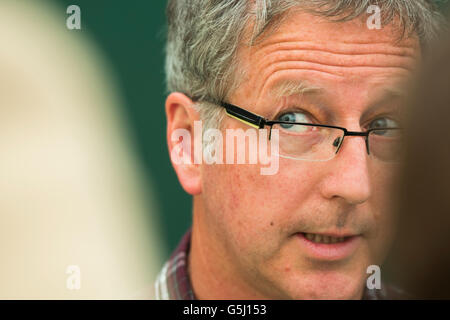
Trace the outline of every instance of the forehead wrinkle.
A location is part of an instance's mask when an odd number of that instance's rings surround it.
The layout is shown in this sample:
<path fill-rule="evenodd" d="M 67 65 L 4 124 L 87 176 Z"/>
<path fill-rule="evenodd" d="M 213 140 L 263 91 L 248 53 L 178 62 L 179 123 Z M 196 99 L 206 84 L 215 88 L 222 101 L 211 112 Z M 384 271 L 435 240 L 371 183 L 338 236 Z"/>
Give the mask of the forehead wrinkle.
<path fill-rule="evenodd" d="M 400 49 L 390 45 L 388 48 L 378 48 L 374 52 L 374 48 L 368 53 L 366 46 L 360 46 L 362 52 L 356 52 L 354 49 L 350 52 L 332 50 L 329 45 L 325 48 L 323 44 L 318 47 L 317 43 L 297 41 L 298 42 L 275 43 L 264 48 L 253 48 L 249 54 L 249 62 L 254 61 L 261 61 L 255 66 L 263 71 L 274 67 L 272 66 L 279 62 L 299 62 L 309 63 L 309 69 L 338 74 L 339 76 L 343 76 L 342 70 L 336 69 L 325 69 L 322 67 L 340 67 L 345 66 L 350 68 L 365 67 L 371 64 L 375 67 L 404 67 L 408 72 L 412 68 L 413 60 L 412 48 Z M 390 55 L 391 59 L 386 61 Z M 331 64 L 330 61 L 337 61 Z M 394 56 L 394 61 L 391 60 Z"/>
<path fill-rule="evenodd" d="M 278 61 L 272 61 L 266 64 L 272 65 L 281 64 L 286 64 L 291 63 L 291 65 L 305 66 L 305 69 L 315 69 L 323 71 L 327 68 L 331 70 L 336 70 L 336 73 L 343 74 L 347 69 L 364 68 L 370 69 L 368 68 L 376 69 L 383 68 L 387 69 L 390 68 L 397 69 L 401 69 L 409 72 L 413 71 L 413 67 L 408 64 L 388 63 L 385 64 L 377 63 L 374 61 L 369 64 L 359 63 L 350 65 L 346 64 L 337 64 L 339 63 L 331 64 L 314 61 L 310 59 L 294 59 L 290 58 L 288 59 L 281 59 Z M 375 56 L 370 58 L 376 58 Z"/>
<path fill-rule="evenodd" d="M 303 63 L 295 61 L 295 62 L 282 63 L 282 67 L 277 64 L 272 64 L 263 72 L 262 81 L 258 89 L 259 95 L 263 94 L 268 88 L 271 84 L 270 79 L 276 76 L 281 73 L 285 73 L 289 72 L 298 71 L 312 73 L 317 73 L 318 75 L 330 77 L 334 78 L 335 81 L 342 81 L 348 78 L 345 74 L 344 70 L 350 68 L 342 67 L 324 67 L 320 65 L 316 65 L 309 63 Z M 360 74 L 361 69 L 367 70 L 374 69 L 385 69 L 382 71 L 393 70 L 397 71 L 399 70 L 404 71 L 404 69 L 399 68 L 365 67 L 359 67 L 360 70 L 353 70 L 356 75 Z"/>
<path fill-rule="evenodd" d="M 350 68 L 361 67 L 401 67 L 408 70 L 412 70 L 415 60 L 412 56 L 395 53 L 391 54 L 386 51 L 380 51 L 377 53 L 341 54 L 331 53 L 328 49 L 317 50 L 317 49 L 312 50 L 296 47 L 288 48 L 276 46 L 271 50 L 264 50 L 260 52 L 255 52 L 255 61 L 262 61 L 261 67 L 266 67 L 270 64 L 295 61 L 308 63 L 325 66 L 336 67 L 346 67 Z"/>
<path fill-rule="evenodd" d="M 274 39 L 271 41 L 260 45 L 256 48 L 255 53 L 261 52 L 263 54 L 267 54 L 266 51 L 270 52 L 278 50 L 288 50 L 298 48 L 298 50 L 324 51 L 336 54 L 350 55 L 377 54 L 386 54 L 415 57 L 419 56 L 417 49 L 418 47 L 411 44 L 395 44 L 388 42 L 367 42 L 325 41 L 302 41 L 291 39 Z"/>

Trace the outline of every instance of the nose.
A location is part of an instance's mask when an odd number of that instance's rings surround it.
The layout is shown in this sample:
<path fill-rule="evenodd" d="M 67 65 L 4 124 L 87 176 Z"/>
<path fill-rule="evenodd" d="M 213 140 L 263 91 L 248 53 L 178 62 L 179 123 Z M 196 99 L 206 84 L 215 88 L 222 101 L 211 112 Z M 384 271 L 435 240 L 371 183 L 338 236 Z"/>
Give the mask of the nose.
<path fill-rule="evenodd" d="M 368 158 L 365 138 L 360 136 L 349 136 L 345 138 L 340 149 L 335 158 L 329 161 L 321 186 L 322 195 L 328 199 L 339 198 L 343 199 L 346 203 L 354 205 L 364 203 L 370 197 L 371 193 L 370 179 L 368 167 Z"/>

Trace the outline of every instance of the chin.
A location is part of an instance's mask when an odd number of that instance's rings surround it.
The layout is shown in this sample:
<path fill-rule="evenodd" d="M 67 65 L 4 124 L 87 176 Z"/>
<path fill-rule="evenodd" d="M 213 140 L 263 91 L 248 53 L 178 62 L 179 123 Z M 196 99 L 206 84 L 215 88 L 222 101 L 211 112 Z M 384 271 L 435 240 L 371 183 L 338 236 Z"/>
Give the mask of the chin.
<path fill-rule="evenodd" d="M 336 273 L 326 275 L 322 274 L 305 276 L 303 278 L 296 282 L 295 287 L 292 287 L 292 281 L 288 281 L 290 282 L 289 288 L 291 292 L 290 296 L 296 300 L 357 300 L 362 298 L 365 282 L 365 278 L 360 275 L 351 276 Z"/>

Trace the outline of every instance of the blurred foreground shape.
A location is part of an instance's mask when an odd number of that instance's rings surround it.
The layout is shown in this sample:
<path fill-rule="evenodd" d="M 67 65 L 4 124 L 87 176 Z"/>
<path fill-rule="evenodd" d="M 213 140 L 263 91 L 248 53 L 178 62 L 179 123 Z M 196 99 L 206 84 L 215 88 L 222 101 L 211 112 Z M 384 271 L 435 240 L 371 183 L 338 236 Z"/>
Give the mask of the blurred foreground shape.
<path fill-rule="evenodd" d="M 84 30 L 71 31 L 66 28 L 66 7 L 51 7 L 47 1 L 0 0 L 0 277 L 0 299 L 60 299 L 151 298 L 153 293 L 153 280 L 161 264 L 162 242 L 159 237 L 156 216 L 157 205 L 151 197 L 151 182 L 144 180 L 119 112 L 121 100 L 119 90 L 115 85 L 114 73 L 89 40 Z M 80 290 L 68 290 L 66 269 L 71 265 L 78 266 L 81 272 Z"/>

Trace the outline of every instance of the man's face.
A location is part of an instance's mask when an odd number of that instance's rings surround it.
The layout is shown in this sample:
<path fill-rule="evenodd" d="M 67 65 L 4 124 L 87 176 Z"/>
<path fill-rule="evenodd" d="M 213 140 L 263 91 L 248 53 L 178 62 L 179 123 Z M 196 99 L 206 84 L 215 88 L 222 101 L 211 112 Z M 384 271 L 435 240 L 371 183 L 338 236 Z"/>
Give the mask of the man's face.
<path fill-rule="evenodd" d="M 259 165 L 202 165 L 202 199 L 205 208 L 204 223 L 224 249 L 228 267 L 248 286 L 267 298 L 329 298 L 360 299 L 365 283 L 367 266 L 374 264 L 379 265 L 383 259 L 392 237 L 394 220 L 390 211 L 389 196 L 395 165 L 377 160 L 367 154 L 364 138 L 358 137 L 346 137 L 340 150 L 334 159 L 324 162 L 311 162 L 280 158 L 278 174 L 261 176 Z M 379 30 L 369 30 L 363 20 L 335 23 L 304 13 L 296 13 L 290 15 L 278 28 L 254 47 L 240 47 L 239 57 L 247 72 L 240 86 L 231 96 L 229 102 L 272 120 L 289 112 L 299 122 L 310 122 L 345 127 L 351 131 L 363 131 L 381 124 L 400 125 L 398 115 L 399 100 L 394 93 L 401 82 L 409 76 L 420 53 L 417 39 L 397 41 L 397 36 L 389 26 Z M 302 82 L 320 89 L 279 97 L 279 87 L 286 82 Z M 305 233 L 350 238 L 339 244 L 318 244 L 306 239 Z M 247 131 L 249 127 L 233 118 L 225 117 L 223 128 L 241 128 Z"/>

